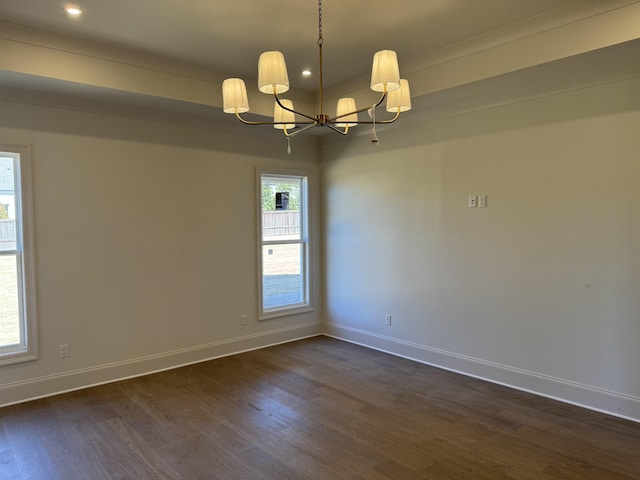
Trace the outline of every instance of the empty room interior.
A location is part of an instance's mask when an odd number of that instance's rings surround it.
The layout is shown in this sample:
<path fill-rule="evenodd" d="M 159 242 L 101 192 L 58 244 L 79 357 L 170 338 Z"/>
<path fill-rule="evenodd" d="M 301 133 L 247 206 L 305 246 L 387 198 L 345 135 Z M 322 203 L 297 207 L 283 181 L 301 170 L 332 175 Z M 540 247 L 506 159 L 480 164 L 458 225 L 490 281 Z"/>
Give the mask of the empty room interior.
<path fill-rule="evenodd" d="M 373 0 L 193 1 L 1 0 L 0 19 L 0 480 L 71 479 L 594 479 L 640 479 L 640 186 L 640 2 L 627 0 Z"/>

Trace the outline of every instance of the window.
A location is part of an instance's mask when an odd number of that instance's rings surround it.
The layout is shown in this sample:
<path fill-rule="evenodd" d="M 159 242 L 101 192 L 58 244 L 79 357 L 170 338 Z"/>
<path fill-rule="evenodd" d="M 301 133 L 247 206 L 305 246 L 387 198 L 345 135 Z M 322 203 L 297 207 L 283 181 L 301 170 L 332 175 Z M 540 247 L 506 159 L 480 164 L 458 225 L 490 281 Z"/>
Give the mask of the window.
<path fill-rule="evenodd" d="M 263 319 L 311 310 L 309 294 L 309 252 L 308 229 L 307 176 L 290 172 L 258 171 L 258 185 L 260 202 L 259 215 L 259 247 L 258 251 L 260 280 L 259 293 L 260 313 L 259 318 Z"/>
<path fill-rule="evenodd" d="M 29 149 L 25 147 L 0 147 L 0 364 L 5 364 L 37 359 L 37 352 L 35 294 L 34 288 L 35 284 L 34 273 L 30 191 L 30 164 Z"/>

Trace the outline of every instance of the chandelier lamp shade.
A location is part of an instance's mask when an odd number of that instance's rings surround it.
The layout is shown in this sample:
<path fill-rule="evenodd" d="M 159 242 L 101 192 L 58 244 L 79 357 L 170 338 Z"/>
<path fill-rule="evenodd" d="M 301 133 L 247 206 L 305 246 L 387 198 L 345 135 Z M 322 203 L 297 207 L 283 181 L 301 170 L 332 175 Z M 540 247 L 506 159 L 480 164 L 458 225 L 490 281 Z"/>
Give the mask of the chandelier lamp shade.
<path fill-rule="evenodd" d="M 332 117 L 323 112 L 323 67 L 322 0 L 318 1 L 319 22 L 318 48 L 319 52 L 319 113 L 314 115 L 300 112 L 295 109 L 292 101 L 280 96 L 289 90 L 289 80 L 284 55 L 279 51 L 269 51 L 261 53 L 258 63 L 258 91 L 274 96 L 274 112 L 273 121 L 248 121 L 240 115 L 250 111 L 245 82 L 239 78 L 227 78 L 222 85 L 224 113 L 233 114 L 243 123 L 249 125 L 270 125 L 283 132 L 286 137 L 290 137 L 316 126 L 328 128 L 343 135 L 347 135 L 349 128 L 361 124 L 385 124 L 395 122 L 401 113 L 411 109 L 411 101 L 408 81 L 400 78 L 399 69 L 396 52 L 391 50 L 382 50 L 375 53 L 373 59 L 370 89 L 381 94 L 377 103 L 358 109 L 353 98 L 340 98 L 337 103 L 336 115 Z M 386 111 L 394 115 L 391 119 L 376 120 L 375 109 L 383 103 L 386 98 Z M 362 121 L 358 120 L 358 114 L 368 110 L 373 120 Z"/>
<path fill-rule="evenodd" d="M 281 101 L 282 107 L 277 101 L 274 105 L 274 126 L 276 129 L 289 130 L 295 128 L 295 113 L 293 113 L 293 102 L 288 99 L 282 99 Z"/>

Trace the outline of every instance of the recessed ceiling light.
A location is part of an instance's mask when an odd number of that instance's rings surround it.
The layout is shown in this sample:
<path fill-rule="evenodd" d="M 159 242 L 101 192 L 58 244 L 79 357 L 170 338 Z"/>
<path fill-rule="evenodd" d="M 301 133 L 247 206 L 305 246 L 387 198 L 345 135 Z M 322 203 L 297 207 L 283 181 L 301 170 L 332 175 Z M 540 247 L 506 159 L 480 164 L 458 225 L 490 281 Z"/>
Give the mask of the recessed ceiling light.
<path fill-rule="evenodd" d="M 83 10 L 75 6 L 67 6 L 65 9 L 68 14 L 76 17 L 82 14 L 83 12 Z"/>
<path fill-rule="evenodd" d="M 306 69 L 302 71 L 302 75 L 306 77 L 311 76 L 312 74 L 311 70 Z"/>

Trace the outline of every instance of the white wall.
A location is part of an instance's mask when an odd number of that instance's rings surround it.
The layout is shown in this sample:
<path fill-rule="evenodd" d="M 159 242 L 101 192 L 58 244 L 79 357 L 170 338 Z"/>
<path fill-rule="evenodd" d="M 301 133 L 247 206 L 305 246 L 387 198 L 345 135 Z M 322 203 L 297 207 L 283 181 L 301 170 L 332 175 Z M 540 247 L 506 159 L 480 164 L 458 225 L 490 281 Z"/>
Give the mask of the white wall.
<path fill-rule="evenodd" d="M 332 335 L 494 381 L 640 420 L 640 249 L 640 217 L 636 204 L 640 182 L 640 98 L 638 78 L 437 119 L 408 113 L 393 128 L 378 132 L 382 146 L 373 149 L 361 136 L 350 143 L 332 142 L 323 146 L 325 216 L 327 331 Z M 486 193 L 488 209 L 467 209 L 467 197 Z M 384 326 L 384 314 L 392 314 L 392 326 Z"/>
<path fill-rule="evenodd" d="M 197 127 L 4 101 L 0 105 L 0 144 L 24 144 L 32 147 L 40 360 L 2 367 L 0 374 L 0 405 L 93 383 L 101 382 L 318 333 L 320 329 L 320 311 L 257 323 L 255 168 L 264 166 L 305 168 L 313 175 L 311 186 L 315 239 L 319 240 L 319 166 L 316 142 L 296 141 L 290 158 L 286 153 L 286 141 L 275 131 L 248 143 L 249 127 L 220 131 L 220 125 Z M 69 344 L 70 358 L 58 359 L 58 345 Z M 240 314 L 248 314 L 249 326 L 240 326 Z M 312 260 L 319 267 L 319 247 Z"/>
<path fill-rule="evenodd" d="M 640 217 L 634 209 L 639 180 L 640 81 L 636 79 L 438 119 L 410 111 L 392 128 L 378 130 L 382 146 L 372 149 L 365 136 L 333 139 L 322 147 L 323 169 L 326 331 L 342 338 L 619 415 L 640 419 L 639 347 Z M 246 129 L 203 128 L 6 101 L 0 101 L 0 144 L 29 144 L 33 148 L 36 252 L 41 353 L 39 361 L 1 367 L 0 374 L 0 405 L 320 332 L 321 312 L 262 322 L 256 322 L 255 166 L 308 168 L 319 177 L 318 152 L 313 138 L 295 141 L 292 157 L 285 156 L 286 143 L 278 136 L 248 137 Z M 466 207 L 468 194 L 488 194 L 489 207 L 473 210 Z M 320 184 L 312 183 L 318 237 Z M 69 343 L 71 358 L 59 360 L 57 345 Z M 249 327 L 240 327 L 239 314 L 249 313 Z M 383 326 L 386 312 L 394 316 L 391 327 Z M 316 250 L 314 279 L 321 281 Z"/>

